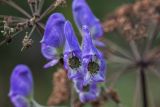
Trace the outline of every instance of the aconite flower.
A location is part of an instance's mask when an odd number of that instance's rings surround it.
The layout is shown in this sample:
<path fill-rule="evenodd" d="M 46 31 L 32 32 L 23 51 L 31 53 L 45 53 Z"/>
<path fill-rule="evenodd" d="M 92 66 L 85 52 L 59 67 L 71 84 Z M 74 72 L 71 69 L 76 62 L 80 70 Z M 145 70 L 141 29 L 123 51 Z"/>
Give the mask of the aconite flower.
<path fill-rule="evenodd" d="M 21 95 L 14 95 L 13 97 L 12 95 L 11 101 L 14 105 L 14 107 L 30 107 L 30 104 L 27 98 Z"/>
<path fill-rule="evenodd" d="M 97 38 L 103 36 L 103 32 L 104 33 L 100 22 L 98 18 L 96 18 L 96 17 L 93 13 L 88 5 L 85 0 L 73 0 L 72 6 L 72 10 L 74 18 L 74 22 L 75 21 L 78 28 L 81 33 L 82 31 L 81 32 L 83 25 L 87 25 L 93 39 L 94 44 L 101 46 L 103 46 L 105 45 L 101 42 L 97 40 Z"/>
<path fill-rule="evenodd" d="M 85 103 L 91 101 L 95 101 L 99 95 L 100 93 L 100 89 L 98 88 L 96 83 L 91 83 L 89 84 L 83 85 L 81 91 L 77 94 L 79 94 L 79 98 L 81 102 Z"/>
<path fill-rule="evenodd" d="M 17 65 L 14 69 L 11 76 L 10 81 L 10 89 L 9 96 L 12 102 L 15 106 L 16 107 L 31 107 L 29 106 L 29 102 L 28 98 L 32 97 L 33 89 L 33 81 L 31 72 L 29 68 L 25 65 Z"/>
<path fill-rule="evenodd" d="M 83 36 L 82 51 L 83 67 L 86 75 L 85 76 L 85 81 L 88 82 L 93 82 L 91 81 L 98 82 L 103 82 L 105 80 L 105 76 L 106 64 L 105 59 L 103 57 L 102 53 L 93 45 L 90 32 L 87 26 L 83 26 L 82 30 L 83 32 Z"/>
<path fill-rule="evenodd" d="M 59 61 L 61 57 L 60 58 L 60 54 L 58 54 L 58 52 L 56 48 L 49 45 L 44 44 L 42 43 L 41 47 L 41 51 L 44 57 L 48 60 L 50 61 L 48 63 L 44 65 L 44 68 L 52 67 L 52 66 L 56 65 Z"/>
<path fill-rule="evenodd" d="M 10 81 L 10 89 L 9 96 L 11 97 L 17 94 L 19 95 L 26 96 L 30 96 L 32 94 L 33 88 L 33 81 L 31 72 L 29 68 L 25 65 L 17 65 L 14 69 L 11 76 Z"/>
<path fill-rule="evenodd" d="M 48 60 L 50 61 L 44 66 L 46 68 L 51 67 L 57 64 L 61 58 L 61 54 L 63 53 L 63 49 L 65 42 L 65 38 L 63 30 L 64 30 L 65 18 L 61 13 L 55 13 L 51 15 L 48 20 L 45 28 L 44 35 L 44 36 L 41 42 L 42 43 L 41 48 L 42 53 L 44 57 Z"/>
<path fill-rule="evenodd" d="M 56 48 L 59 48 L 64 46 L 65 40 L 64 34 L 63 30 L 65 21 L 66 21 L 64 16 L 62 15 L 64 14 L 59 13 L 55 13 L 51 15 L 47 21 L 45 28 L 43 39 L 42 38 L 41 43 L 43 43 L 47 45 L 49 45 Z"/>
<path fill-rule="evenodd" d="M 68 72 L 68 76 L 71 80 L 72 79 L 82 74 L 80 73 L 83 73 L 82 68 L 82 53 L 77 39 L 71 24 L 69 21 L 66 21 L 64 28 L 64 32 L 66 40 L 65 44 L 64 55 L 64 65 Z"/>
<path fill-rule="evenodd" d="M 90 82 L 86 83 L 84 80 L 84 75 L 80 75 L 80 76 L 73 79 L 74 87 L 79 96 L 80 101 L 84 103 L 87 102 L 96 100 L 99 95 L 100 91 L 100 90 L 97 86 L 97 82 L 92 82 L 88 83 Z"/>

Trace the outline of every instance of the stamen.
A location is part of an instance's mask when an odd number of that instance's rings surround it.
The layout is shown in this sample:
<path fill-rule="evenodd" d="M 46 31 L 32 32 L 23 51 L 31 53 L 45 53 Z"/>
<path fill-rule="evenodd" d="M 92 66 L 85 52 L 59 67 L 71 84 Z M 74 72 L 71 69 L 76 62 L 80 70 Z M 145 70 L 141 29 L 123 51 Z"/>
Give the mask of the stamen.
<path fill-rule="evenodd" d="M 69 59 L 69 65 L 72 69 L 77 68 L 79 68 L 81 64 L 81 63 L 78 57 L 74 56 L 70 58 Z"/>
<path fill-rule="evenodd" d="M 88 70 L 91 74 L 95 74 L 99 71 L 99 67 L 98 63 L 97 63 L 93 61 L 92 61 L 88 63 Z"/>
<path fill-rule="evenodd" d="M 90 88 L 90 85 L 89 84 L 85 86 L 83 86 L 83 90 L 84 92 L 88 92 Z"/>

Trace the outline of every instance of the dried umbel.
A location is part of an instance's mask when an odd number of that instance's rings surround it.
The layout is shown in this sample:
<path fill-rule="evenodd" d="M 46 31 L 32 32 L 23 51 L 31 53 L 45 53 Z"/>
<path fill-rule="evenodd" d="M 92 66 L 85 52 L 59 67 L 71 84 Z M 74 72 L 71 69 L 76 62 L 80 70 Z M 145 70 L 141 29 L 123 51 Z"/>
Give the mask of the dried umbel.
<path fill-rule="evenodd" d="M 23 48 L 21 50 L 25 49 L 26 48 L 30 48 L 32 46 L 33 42 L 33 40 L 29 38 L 31 37 L 27 34 L 29 33 L 27 31 L 26 34 L 22 42 Z"/>
<path fill-rule="evenodd" d="M 3 3 L 3 5 L 7 5 L 14 8 L 15 9 L 19 12 L 23 14 L 26 17 L 20 17 L 13 15 L 8 15 L 10 16 L 4 15 L 0 15 L 0 22 L 2 21 L 4 22 L 2 26 L 0 25 L 2 28 L 3 26 L 2 33 L 5 38 L 1 38 L 4 39 L 0 42 L 0 46 L 6 43 L 8 43 L 16 36 L 24 30 L 29 30 L 29 32 L 30 38 L 35 30 L 36 31 L 37 31 L 41 34 L 39 35 L 43 35 L 44 28 L 44 24 L 43 24 L 42 20 L 51 13 L 52 13 L 55 8 L 67 2 L 64 0 L 57 0 L 49 5 L 47 9 L 46 8 L 44 12 L 42 12 L 42 10 L 45 0 L 28 0 L 28 2 L 31 12 L 31 14 L 30 14 L 20 6 L 13 0 L 0 0 L 0 3 Z M 27 47 L 31 47 L 28 45 L 27 43 Z M 21 35 L 23 35 L 22 33 Z"/>
<path fill-rule="evenodd" d="M 129 40 L 129 41 L 134 39 L 135 40 L 142 38 L 146 38 L 148 31 L 150 31 L 151 26 L 153 26 L 153 28 L 155 24 L 159 24 L 160 14 L 159 9 L 160 11 L 160 0 L 153 0 L 155 1 L 149 0 L 143 0 L 141 1 L 137 1 L 136 3 L 122 6 L 119 8 L 110 16 L 108 18 L 103 24 L 104 28 L 106 32 L 118 31 L 119 32 L 123 35 L 124 35 L 127 40 Z"/>
<path fill-rule="evenodd" d="M 148 90 L 148 86 L 149 82 L 146 77 L 148 73 L 149 72 L 154 74 L 160 78 L 160 74 L 158 65 L 160 64 L 159 61 L 160 57 L 159 53 L 160 47 L 158 46 L 160 42 L 159 36 L 160 26 L 160 11 L 159 13 L 160 5 L 160 0 L 143 0 L 135 2 L 135 3 L 122 6 L 109 16 L 103 24 L 105 31 L 106 32 L 113 36 L 113 38 L 117 38 L 114 40 L 104 40 L 108 44 L 106 48 L 108 49 L 106 57 L 108 57 L 108 62 L 116 65 L 120 66 L 117 72 L 111 77 L 109 81 L 111 87 L 115 87 L 114 86 L 118 79 L 126 73 L 130 71 L 135 71 L 137 79 L 136 80 L 137 82 L 135 94 L 136 96 L 134 97 L 135 101 L 134 104 L 138 104 L 138 103 L 140 99 L 138 98 L 142 98 L 142 100 L 141 104 L 143 104 L 143 107 L 148 107 L 149 105 L 150 100 L 148 97 Z M 108 90 L 110 98 L 114 100 L 117 103 L 119 103 L 119 98 L 115 92 L 111 89 Z M 139 90 L 141 90 L 141 94 L 138 93 Z M 137 107 L 137 105 L 133 105 L 135 106 Z"/>
<path fill-rule="evenodd" d="M 67 77 L 67 72 L 63 69 L 58 69 L 58 71 L 53 74 L 53 90 L 51 96 L 50 96 L 48 101 L 48 105 L 55 105 L 59 104 L 63 102 L 66 102 L 69 98 L 70 95 L 69 90 L 70 92 L 69 85 L 69 81 Z"/>

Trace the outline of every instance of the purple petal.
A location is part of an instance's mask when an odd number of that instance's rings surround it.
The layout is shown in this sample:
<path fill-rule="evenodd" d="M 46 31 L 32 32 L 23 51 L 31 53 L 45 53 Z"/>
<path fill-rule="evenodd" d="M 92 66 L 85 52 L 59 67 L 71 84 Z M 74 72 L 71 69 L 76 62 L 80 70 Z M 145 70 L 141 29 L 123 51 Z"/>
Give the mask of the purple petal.
<path fill-rule="evenodd" d="M 68 72 L 68 76 L 71 80 L 72 79 L 78 76 L 82 73 L 82 67 L 81 65 L 82 59 L 81 55 L 82 56 L 81 50 L 77 39 L 74 32 L 73 28 L 70 22 L 68 21 L 67 20 L 64 27 L 64 31 L 66 39 L 64 53 L 64 66 L 67 70 Z"/>
<path fill-rule="evenodd" d="M 44 44 L 49 45 L 55 47 L 62 47 L 64 45 L 65 41 L 65 39 L 63 31 L 65 21 L 66 21 L 64 17 L 61 13 L 56 13 L 52 14 L 49 18 L 45 27 L 44 36 L 41 42 L 42 43 L 46 43 Z"/>
<path fill-rule="evenodd" d="M 104 43 L 100 41 L 95 39 L 94 41 L 93 39 L 93 44 L 96 46 L 101 47 L 105 47 L 105 44 Z"/>
<path fill-rule="evenodd" d="M 89 87 L 89 91 L 85 92 L 87 91 L 80 91 L 79 94 L 80 101 L 84 103 L 87 102 L 96 100 L 99 95 L 100 91 L 101 90 L 97 87 L 96 83 L 92 83 L 88 85 L 91 85 Z M 86 85 L 87 85 L 87 84 L 86 83 Z"/>
<path fill-rule="evenodd" d="M 83 88 L 84 80 L 84 76 L 82 75 L 79 76 L 73 79 L 74 87 L 75 88 L 77 93 L 81 92 Z"/>
<path fill-rule="evenodd" d="M 93 44 L 92 41 L 89 30 L 88 30 L 87 26 L 84 26 L 82 30 L 83 30 L 83 37 L 82 52 L 82 59 L 84 60 L 82 60 L 85 73 L 86 73 L 85 80 L 84 78 L 85 83 L 91 82 L 93 81 L 97 82 L 101 82 L 105 80 L 106 64 L 102 54 Z M 88 66 L 90 66 L 88 65 L 93 63 L 96 64 L 98 67 L 98 69 L 93 67 L 95 66 L 93 65 L 89 65 L 92 67 L 92 71 L 90 71 Z M 94 70 L 95 68 L 95 72 Z"/>
<path fill-rule="evenodd" d="M 19 95 L 13 95 L 15 96 L 10 96 L 11 100 L 15 107 L 30 107 L 29 101 L 23 96 Z"/>
<path fill-rule="evenodd" d="M 28 96 L 32 94 L 33 88 L 33 81 L 31 72 L 29 68 L 25 65 L 17 65 L 14 69 L 11 76 L 10 83 L 10 91 L 9 96 L 11 96 L 15 94 L 18 94 L 24 96 Z"/>
<path fill-rule="evenodd" d="M 94 93 L 87 92 L 89 93 L 80 93 L 79 96 L 81 102 L 85 103 L 90 101 L 94 101 L 98 98 L 97 97 Z"/>
<path fill-rule="evenodd" d="M 43 43 L 42 44 L 41 51 L 43 55 L 45 58 L 50 60 L 56 57 L 57 57 L 57 53 L 58 55 L 57 50 L 57 49 L 49 45 L 47 45 Z"/>
<path fill-rule="evenodd" d="M 80 51 L 80 46 L 78 42 L 77 38 L 75 34 L 72 26 L 70 22 L 68 21 L 66 21 L 64 27 L 64 33 L 66 38 L 65 51 L 65 52 Z"/>
<path fill-rule="evenodd" d="M 92 38 L 91 37 L 90 32 L 87 26 L 83 26 L 82 30 L 83 34 L 83 38 L 82 49 L 82 57 L 85 57 L 89 55 L 95 55 L 97 52 L 97 50 L 94 46 L 92 42 Z"/>
<path fill-rule="evenodd" d="M 52 59 L 51 61 L 44 65 L 44 68 L 47 68 L 55 66 L 59 61 L 59 59 Z"/>
<path fill-rule="evenodd" d="M 95 38 L 99 37 L 103 35 L 103 31 L 100 21 L 95 17 L 90 8 L 86 2 L 85 0 L 74 0 L 72 4 L 72 7 L 74 19 L 79 30 L 81 31 L 83 25 L 87 25 L 88 26 L 90 31 L 93 38 Z"/>

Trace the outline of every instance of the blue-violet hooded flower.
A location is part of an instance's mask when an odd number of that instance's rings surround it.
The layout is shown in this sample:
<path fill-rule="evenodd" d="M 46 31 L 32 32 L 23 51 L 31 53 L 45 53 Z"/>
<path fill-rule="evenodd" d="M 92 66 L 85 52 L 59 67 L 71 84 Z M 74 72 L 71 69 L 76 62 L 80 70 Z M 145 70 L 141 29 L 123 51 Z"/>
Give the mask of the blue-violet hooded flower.
<path fill-rule="evenodd" d="M 10 90 L 9 95 L 12 99 L 12 96 L 19 95 L 27 97 L 31 95 L 32 95 L 33 89 L 33 81 L 31 72 L 29 68 L 25 65 L 17 65 L 14 69 L 11 76 L 10 81 Z"/>
<path fill-rule="evenodd" d="M 91 83 L 89 84 L 83 85 L 82 90 L 78 93 L 79 95 L 80 101 L 84 103 L 87 102 L 96 100 L 100 93 L 100 89 L 97 87 L 96 83 Z"/>
<path fill-rule="evenodd" d="M 11 101 L 14 105 L 14 107 L 30 107 L 30 104 L 27 98 L 23 96 L 19 95 L 14 95 L 13 97 L 12 95 Z"/>
<path fill-rule="evenodd" d="M 71 80 L 72 79 L 80 75 L 81 75 L 82 71 L 83 73 L 82 68 L 82 53 L 77 39 L 75 35 L 74 31 L 70 22 L 68 21 L 66 21 L 64 28 L 64 32 L 66 39 L 64 53 L 64 65 L 65 67 L 68 71 L 68 76 Z"/>
<path fill-rule="evenodd" d="M 82 50 L 82 54 L 83 64 L 84 70 L 86 74 L 85 79 L 86 82 L 93 82 L 91 81 L 98 82 L 103 82 L 105 80 L 105 76 L 106 64 L 105 59 L 103 57 L 102 53 L 93 45 L 92 40 L 90 34 L 90 32 L 87 26 L 83 26 L 82 30 L 83 32 L 83 37 Z"/>
<path fill-rule="evenodd" d="M 55 65 L 59 62 L 60 58 L 60 54 L 59 56 L 58 52 L 56 48 L 49 45 L 44 44 L 42 43 L 41 47 L 41 51 L 44 57 L 48 60 L 50 61 L 48 63 L 44 65 L 44 69 L 45 68 L 51 67 Z"/>
<path fill-rule="evenodd" d="M 91 35 L 94 40 L 98 37 L 99 37 L 103 36 L 103 32 L 104 33 L 101 25 L 99 19 L 96 18 L 92 12 L 90 8 L 86 2 L 86 0 L 73 0 L 72 7 L 72 8 L 74 19 L 78 28 L 80 31 L 80 33 L 83 25 L 87 25 L 91 33 Z"/>
<path fill-rule="evenodd" d="M 63 30 L 64 30 L 65 18 L 61 13 L 55 13 L 51 15 L 48 20 L 45 28 L 44 36 L 41 42 L 42 43 L 41 48 L 42 53 L 44 57 L 48 60 L 50 61 L 45 65 L 43 66 L 46 68 L 51 67 L 58 63 L 61 57 L 61 53 L 63 52 L 64 42 L 65 44 L 65 38 Z"/>
<path fill-rule="evenodd" d="M 66 21 L 64 16 L 62 15 L 64 14 L 59 13 L 55 13 L 51 15 L 47 21 L 45 28 L 43 39 L 42 38 L 41 43 L 43 43 L 47 45 L 49 45 L 56 48 L 59 48 L 64 46 L 65 40 L 64 34 L 63 30 L 65 22 Z"/>

